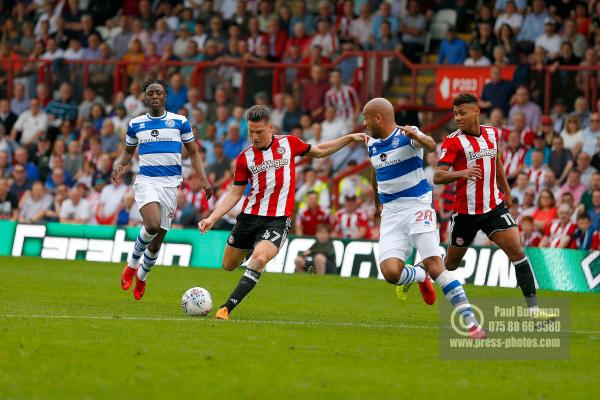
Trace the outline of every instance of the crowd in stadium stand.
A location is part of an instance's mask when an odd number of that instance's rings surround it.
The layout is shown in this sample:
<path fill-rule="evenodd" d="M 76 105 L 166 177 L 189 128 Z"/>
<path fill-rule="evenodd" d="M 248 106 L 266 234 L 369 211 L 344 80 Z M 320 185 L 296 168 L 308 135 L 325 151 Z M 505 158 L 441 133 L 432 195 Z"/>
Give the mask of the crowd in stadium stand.
<path fill-rule="evenodd" d="M 31 0 L 0 2 L 0 218 L 27 223 L 59 222 L 95 224 L 140 225 L 141 218 L 129 186 L 139 167 L 134 161 L 123 183 L 111 182 L 112 164 L 122 147 L 129 119 L 146 111 L 141 85 L 146 78 L 162 73 L 161 61 L 224 61 L 218 68 L 207 69 L 203 92 L 193 84 L 194 66 L 170 66 L 166 72 L 169 85 L 167 110 L 187 116 L 194 130 L 216 195 L 209 201 L 200 190 L 199 177 L 192 175 L 189 161 L 184 160 L 184 180 L 179 193 L 174 226 L 194 227 L 220 200 L 231 185 L 233 160 L 248 143 L 245 110 L 251 103 L 272 105 L 274 128 L 313 143 L 331 139 L 360 127 L 360 100 L 355 89 L 357 57 L 346 57 L 333 71 L 324 68 L 349 50 L 401 51 L 413 62 L 424 60 L 425 34 L 437 9 L 455 9 L 457 25 L 448 27 L 446 37 L 436 48 L 438 63 L 493 67 L 481 98 L 484 120 L 500 128 L 505 171 L 513 188 L 513 217 L 520 223 L 524 245 L 600 249 L 600 113 L 600 104 L 590 104 L 583 95 L 592 75 L 600 72 L 557 70 L 561 66 L 597 66 L 600 53 L 600 1 L 532 0 L 483 2 L 472 0 L 309 1 L 161 0 Z M 331 177 L 367 159 L 365 147 L 355 143 L 324 160 L 304 164 L 298 169 L 296 234 L 315 235 L 320 224 L 330 225 L 334 237 L 377 239 L 379 232 L 373 218 L 376 199 L 365 172 L 345 177 L 339 183 L 339 207 L 332 203 Z M 286 68 L 286 87 L 273 94 L 273 71 L 267 67 L 248 70 L 245 100 L 239 103 L 240 71 L 226 61 L 303 63 L 307 68 Z M 115 65 L 95 63 L 89 67 L 88 85 L 83 88 L 82 67 L 67 62 L 71 60 L 101 61 L 114 59 L 127 61 L 128 91 L 114 93 Z M 443 242 L 446 238 L 453 197 L 453 186 L 434 186 L 434 199 Z M 551 115 L 542 115 L 546 67 L 553 69 Z M 52 86 L 38 80 L 38 63 L 26 59 L 45 60 L 49 63 Z M 419 124 L 419 114 L 401 109 L 397 114 L 398 124 Z M 219 223 L 218 228 L 231 228 L 240 209 L 238 205 Z M 431 183 L 438 154 L 427 154 L 426 174 Z M 516 65 L 513 81 L 502 79 L 501 67 Z M 11 98 L 7 98 L 9 62 L 14 66 Z M 399 64 L 394 71 L 400 74 L 406 71 Z M 476 243 L 488 243 L 483 236 Z"/>

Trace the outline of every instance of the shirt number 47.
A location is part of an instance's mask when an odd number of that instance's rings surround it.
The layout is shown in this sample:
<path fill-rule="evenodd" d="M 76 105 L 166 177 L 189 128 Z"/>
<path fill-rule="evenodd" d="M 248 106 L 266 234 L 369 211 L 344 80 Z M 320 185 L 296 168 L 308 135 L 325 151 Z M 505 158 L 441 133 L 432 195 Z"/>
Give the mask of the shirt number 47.
<path fill-rule="evenodd" d="M 272 231 L 266 230 L 264 234 L 262 235 L 262 239 L 269 240 L 270 240 L 273 242 L 277 241 L 281 236 L 281 234 L 275 231 Z M 272 237 L 271 235 L 272 233 Z"/>

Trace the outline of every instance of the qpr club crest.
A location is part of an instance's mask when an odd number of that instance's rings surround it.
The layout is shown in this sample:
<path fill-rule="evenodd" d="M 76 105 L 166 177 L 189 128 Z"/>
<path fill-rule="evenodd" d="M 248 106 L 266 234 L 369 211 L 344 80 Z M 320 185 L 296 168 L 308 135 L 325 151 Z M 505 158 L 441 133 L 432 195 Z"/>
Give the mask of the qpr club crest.
<path fill-rule="evenodd" d="M 155 129 L 151 131 L 151 136 L 156 137 L 159 135 L 159 131 Z"/>
<path fill-rule="evenodd" d="M 381 153 L 380 156 L 380 160 L 383 162 L 385 162 L 387 158 L 387 157 L 386 153 Z"/>
<path fill-rule="evenodd" d="M 277 153 L 281 155 L 285 153 L 285 148 L 281 147 L 278 147 L 276 150 Z"/>
<path fill-rule="evenodd" d="M 166 121 L 165 119 L 165 124 L 167 127 L 171 128 L 175 126 L 175 122 L 173 120 L 167 119 Z"/>
<path fill-rule="evenodd" d="M 395 136 L 392 142 L 392 147 L 396 148 L 397 146 L 398 148 L 399 143 L 399 139 L 396 135 L 396 138 Z"/>

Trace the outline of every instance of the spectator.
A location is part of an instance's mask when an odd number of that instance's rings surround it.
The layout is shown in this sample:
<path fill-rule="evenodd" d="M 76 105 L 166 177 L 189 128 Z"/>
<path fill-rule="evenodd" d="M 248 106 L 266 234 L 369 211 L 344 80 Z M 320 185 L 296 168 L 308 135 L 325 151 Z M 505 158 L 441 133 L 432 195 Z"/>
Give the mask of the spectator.
<path fill-rule="evenodd" d="M 69 198 L 62 203 L 60 209 L 60 223 L 77 224 L 83 224 L 88 221 L 90 214 L 90 206 L 86 199 L 82 198 L 82 189 L 80 186 L 76 186 L 69 190 Z"/>
<path fill-rule="evenodd" d="M 19 216 L 19 223 L 40 223 L 44 222 L 46 210 L 52 205 L 52 196 L 44 191 L 44 188 L 41 182 L 34 182 L 30 191 L 27 192 L 20 201 L 19 206 L 20 211 Z"/>
<path fill-rule="evenodd" d="M 560 55 L 554 60 L 549 69 L 553 74 L 552 79 L 553 91 L 556 93 L 562 93 L 567 102 L 571 102 L 577 97 L 576 81 L 577 73 L 574 71 L 567 71 L 559 69 L 560 66 L 576 66 L 580 64 L 581 59 L 573 55 L 573 49 L 571 43 L 565 42 L 561 45 Z"/>
<path fill-rule="evenodd" d="M 10 109 L 15 115 L 19 116 L 27 110 L 29 106 L 29 102 L 26 96 L 25 90 L 25 86 L 20 83 L 14 84 L 14 89 L 13 96 L 10 103 Z"/>
<path fill-rule="evenodd" d="M 106 105 L 103 98 L 96 94 L 96 91 L 90 87 L 86 87 L 83 91 L 83 97 L 82 101 L 78 104 L 78 123 L 80 126 L 83 121 L 89 121 L 91 117 L 91 109 L 94 104 L 99 104 L 104 107 Z"/>
<path fill-rule="evenodd" d="M 566 106 L 562 98 L 556 98 L 554 102 L 551 116 L 550 116 L 553 122 L 553 132 L 561 132 L 563 128 L 567 116 L 566 110 Z M 547 144 L 551 146 L 553 136 L 549 137 L 547 134 Z"/>
<path fill-rule="evenodd" d="M 283 58 L 286 48 L 286 44 L 288 40 L 288 36 L 285 30 L 281 28 L 279 19 L 276 17 L 269 19 L 268 26 L 268 33 L 267 31 L 266 39 L 269 44 L 269 54 L 274 58 L 280 60 Z"/>
<path fill-rule="evenodd" d="M 577 24 L 577 31 L 585 37 L 589 36 L 591 20 L 587 13 L 587 8 L 585 3 L 577 2 L 575 8 L 575 20 Z"/>
<path fill-rule="evenodd" d="M 552 221 L 545 229 L 544 236 L 540 243 L 540 247 L 565 248 L 570 248 L 572 237 L 577 227 L 575 223 L 570 222 L 570 218 L 573 211 L 571 207 L 567 204 L 561 204 L 558 208 L 558 218 Z"/>
<path fill-rule="evenodd" d="M 78 108 L 72 96 L 73 94 L 73 90 L 71 84 L 67 82 L 63 82 L 60 86 L 58 99 L 50 102 L 47 107 L 46 112 L 48 116 L 49 124 L 55 127 L 59 127 L 63 120 L 76 121 L 78 114 Z"/>
<path fill-rule="evenodd" d="M 498 45 L 504 49 L 505 55 L 508 60 L 508 64 L 517 64 L 518 60 L 518 47 L 516 39 L 513 31 L 509 24 L 503 24 L 500 28 L 497 41 Z"/>
<path fill-rule="evenodd" d="M 524 160 L 527 149 L 521 145 L 520 138 L 518 132 L 513 130 L 508 136 L 507 147 L 502 156 L 502 161 L 507 179 L 510 184 L 514 183 L 518 174 L 524 170 Z"/>
<path fill-rule="evenodd" d="M 297 106 L 295 97 L 291 95 L 285 95 L 285 111 L 282 123 L 283 132 L 290 132 L 296 127 L 300 124 L 300 120 L 302 115 L 301 109 Z"/>
<path fill-rule="evenodd" d="M 325 102 L 325 95 L 329 88 L 329 84 L 322 78 L 323 68 L 317 65 L 311 67 L 310 73 L 311 79 L 303 85 L 302 98 L 302 109 L 309 112 L 313 121 L 320 122 L 324 120 Z"/>
<path fill-rule="evenodd" d="M 317 231 L 315 243 L 307 250 L 298 255 L 295 260 L 296 272 L 301 273 L 307 271 L 322 274 L 328 273 L 332 274 L 336 272 L 336 259 L 335 248 L 331 239 L 328 226 L 324 224 L 320 224 Z"/>
<path fill-rule="evenodd" d="M 549 162 L 549 167 L 554 173 L 557 178 L 558 183 L 562 184 L 573 167 L 573 159 L 572 154 L 569 150 L 564 148 L 563 140 L 559 135 L 553 139 L 553 145 L 551 154 Z"/>
<path fill-rule="evenodd" d="M 538 247 L 541 241 L 542 236 L 537 229 L 535 229 L 533 218 L 530 216 L 526 216 L 521 219 L 520 224 L 520 230 L 521 242 L 524 247 Z"/>
<path fill-rule="evenodd" d="M 506 11 L 508 4 L 509 3 L 513 3 L 517 8 L 519 13 L 525 13 L 527 9 L 527 0 L 496 0 L 494 3 L 494 14 L 499 14 L 502 12 Z"/>
<path fill-rule="evenodd" d="M 544 0 L 534 0 L 532 3 L 532 10 L 527 14 L 523 23 L 522 28 L 517 37 L 520 48 L 527 53 L 531 53 L 536 39 L 544 34 L 544 26 L 546 21 L 549 17 L 544 8 Z"/>
<path fill-rule="evenodd" d="M 334 108 L 336 111 L 336 117 L 342 120 L 346 126 L 345 133 L 353 129 L 356 116 L 360 114 L 361 105 L 358 95 L 353 87 L 343 84 L 341 78 L 341 72 L 335 69 L 330 72 L 330 77 L 329 81 L 332 87 L 325 93 L 325 106 Z"/>
<path fill-rule="evenodd" d="M 514 1 L 507 1 L 506 6 L 504 10 L 505 12 L 499 15 L 495 22 L 494 30 L 497 34 L 499 32 L 500 28 L 503 24 L 508 24 L 513 30 L 515 34 L 519 34 L 520 31 L 523 24 L 523 19 L 522 15 L 518 11 L 516 5 Z"/>
<path fill-rule="evenodd" d="M 62 184 L 66 185 L 67 187 L 71 187 L 73 183 L 72 177 L 62 168 L 63 162 L 61 158 L 56 158 L 55 160 L 57 165 L 52 170 L 51 174 L 48 175 L 45 184 L 47 189 L 50 193 L 54 193 L 57 187 Z"/>
<path fill-rule="evenodd" d="M 10 105 L 9 101 L 5 99 L 0 99 L 0 124 L 4 126 L 5 132 L 11 132 L 13 126 L 16 122 L 18 117 L 10 109 Z"/>
<path fill-rule="evenodd" d="M 582 70 L 577 72 L 576 78 L 577 86 L 580 92 L 584 93 L 587 92 L 593 82 L 592 79 L 596 78 L 596 82 L 600 82 L 600 71 L 590 71 Z M 598 67 L 598 59 L 599 53 L 593 48 L 588 48 L 584 54 L 584 60 L 580 64 L 580 66 L 585 67 Z"/>
<path fill-rule="evenodd" d="M 536 211 L 532 214 L 532 218 L 537 229 L 544 229 L 548 225 L 555 219 L 557 215 L 557 211 L 555 199 L 554 195 L 552 191 L 548 189 L 542 189 L 539 195 L 537 202 L 537 207 Z"/>
<path fill-rule="evenodd" d="M 14 159 L 15 167 L 16 169 L 16 165 L 20 165 L 24 167 L 26 171 L 26 178 L 32 181 L 36 181 L 40 179 L 38 167 L 34 164 L 32 162 L 28 161 L 29 155 L 26 149 L 22 147 L 20 147 L 15 150 L 14 155 Z"/>
<path fill-rule="evenodd" d="M 413 62 L 418 63 L 425 44 L 425 33 L 427 25 L 427 18 L 420 12 L 420 3 L 416 0 L 408 0 L 408 12 L 406 16 L 404 16 L 400 22 L 399 30 L 402 36 L 403 53 Z M 394 26 L 392 22 L 392 31 L 395 32 Z M 382 7 L 386 2 L 382 3 Z"/>
<path fill-rule="evenodd" d="M 528 177 L 529 185 L 535 188 L 536 192 L 540 190 L 543 184 L 546 172 L 546 168 L 544 166 L 544 155 L 543 151 L 539 150 L 534 150 L 531 155 L 531 166 L 527 172 Z M 541 140 L 536 140 L 537 143 Z"/>
<path fill-rule="evenodd" d="M 279 131 L 281 131 L 283 124 L 283 120 L 285 112 L 284 104 L 284 100 L 285 96 L 283 93 L 278 93 L 273 96 L 273 106 L 271 112 L 271 125 Z"/>
<path fill-rule="evenodd" d="M 167 111 L 175 113 L 186 104 L 188 97 L 188 91 L 187 86 L 184 85 L 183 78 L 179 73 L 176 73 L 171 76 L 170 83 L 168 88 L 167 93 L 166 107 Z"/>
<path fill-rule="evenodd" d="M 317 231 L 317 227 L 322 224 L 329 224 L 329 215 L 328 210 L 319 204 L 319 194 L 315 191 L 312 190 L 307 192 L 305 197 L 306 201 L 305 207 L 299 210 L 297 214 L 297 219 L 295 227 L 295 231 L 296 235 L 303 235 L 314 236 Z"/>
<path fill-rule="evenodd" d="M 547 68 L 551 61 L 548 59 L 546 50 L 541 47 L 535 47 L 533 54 L 529 59 L 530 60 L 529 65 L 525 67 L 529 70 L 526 77 L 517 81 L 519 82 L 529 90 L 530 97 L 534 103 L 542 104 L 545 100 L 545 90 Z"/>
<path fill-rule="evenodd" d="M 550 148 L 546 145 L 546 141 L 545 137 L 544 132 L 541 131 L 536 134 L 533 142 L 533 146 L 527 151 L 525 158 L 525 165 L 529 166 L 533 165 L 532 164 L 533 153 L 537 152 L 541 152 L 541 159 L 540 166 L 544 165 L 548 163 L 550 158 L 551 152 Z M 551 126 L 550 124 L 545 126 Z"/>
<path fill-rule="evenodd" d="M 295 194 L 295 201 L 298 205 L 298 209 L 302 210 L 309 206 L 310 206 L 308 196 L 312 191 L 318 195 L 317 204 L 327 210 L 330 206 L 330 192 L 327 183 L 323 182 L 322 180 L 318 179 L 316 171 L 311 167 L 305 167 L 303 174 L 303 178 L 302 185 L 299 186 Z"/>
<path fill-rule="evenodd" d="M 582 151 L 586 153 L 591 156 L 595 155 L 600 149 L 598 145 L 598 139 L 600 139 L 600 113 L 596 112 L 591 114 L 589 120 L 589 125 L 581 133 L 582 147 Z"/>
<path fill-rule="evenodd" d="M 387 2 L 381 2 L 378 13 L 372 18 L 372 29 L 371 33 L 376 39 L 380 38 L 380 26 L 384 21 L 390 24 L 390 29 L 393 35 L 400 31 L 400 32 L 405 33 L 400 28 L 401 23 L 396 16 L 391 13 L 391 5 Z M 366 17 L 368 14 L 368 7 L 365 11 L 361 6 L 361 17 L 366 25 Z M 413 7 L 413 14 L 414 12 L 416 17 L 418 14 L 418 10 L 415 11 L 415 5 L 411 5 L 409 1 L 409 7 Z M 412 25 L 408 24 L 405 27 L 406 30 L 408 28 Z M 409 32 L 407 33 L 418 34 L 415 32 Z"/>
<path fill-rule="evenodd" d="M 493 52 L 494 48 L 497 44 L 497 40 L 490 24 L 486 23 L 479 23 L 475 38 L 470 42 L 470 46 L 478 45 L 481 49 L 483 56 L 489 60 L 493 60 Z"/>
<path fill-rule="evenodd" d="M 592 190 L 592 207 L 586 211 L 587 215 L 590 217 L 592 229 L 596 231 L 600 230 L 600 190 Z"/>
<path fill-rule="evenodd" d="M 29 109 L 20 114 L 13 126 L 11 134 L 12 139 L 24 146 L 28 146 L 33 145 L 38 138 L 46 133 L 48 121 L 46 113 L 40 109 L 40 101 L 36 98 L 34 98 L 29 101 Z"/>
<path fill-rule="evenodd" d="M 374 30 L 373 25 L 374 18 L 372 16 L 370 12 L 369 4 L 365 3 L 360 4 L 360 9 L 359 16 L 352 21 L 350 28 L 350 33 L 352 37 L 354 37 L 363 48 L 367 45 Z M 379 33 L 379 30 L 375 31 Z"/>
<path fill-rule="evenodd" d="M 118 215 L 121 209 L 121 206 L 126 194 L 129 190 L 128 186 L 121 182 L 117 183 L 111 180 L 110 184 L 108 184 L 100 191 L 100 197 L 95 209 L 95 218 L 99 225 L 111 225 L 116 224 Z"/>
<path fill-rule="evenodd" d="M 483 55 L 481 46 L 477 44 L 473 44 L 469 46 L 469 57 L 465 60 L 464 65 L 467 66 L 488 66 L 492 64 L 489 59 Z"/>
<path fill-rule="evenodd" d="M 459 65 L 463 64 L 467 56 L 467 45 L 462 39 L 457 37 L 456 33 L 456 29 L 454 26 L 450 26 L 447 31 L 444 39 L 441 41 L 438 55 L 438 63 L 442 64 Z"/>
<path fill-rule="evenodd" d="M 332 140 L 338 137 L 347 132 L 347 122 L 338 116 L 336 110 L 332 107 L 325 107 L 325 120 L 321 123 L 322 133 L 322 140 L 327 141 Z"/>
<path fill-rule="evenodd" d="M 230 170 L 230 166 L 231 160 L 225 155 L 224 150 L 224 145 L 219 142 L 215 142 L 213 149 L 214 157 L 214 161 L 208 165 L 207 172 L 208 177 L 213 186 L 218 187 L 231 178 Z"/>
<path fill-rule="evenodd" d="M 331 30 L 330 22 L 325 19 L 321 19 L 317 24 L 317 32 L 313 37 L 311 43 L 311 47 L 318 46 L 322 49 L 322 55 L 325 57 L 330 58 L 339 51 L 339 41 L 336 35 Z"/>
<path fill-rule="evenodd" d="M 535 200 L 537 191 L 532 187 L 528 187 L 525 191 L 522 205 L 521 203 L 519 209 L 519 213 L 520 217 L 531 216 L 534 214 L 537 209 L 535 204 Z"/>
<path fill-rule="evenodd" d="M 519 86 L 516 91 L 514 98 L 515 98 L 515 103 L 511 107 L 509 113 L 509 119 L 512 121 L 515 114 L 522 111 L 526 118 L 526 126 L 536 130 L 540 127 L 541 111 L 540 106 L 530 101 L 528 89 L 524 86 Z"/>
<path fill-rule="evenodd" d="M 597 170 L 591 166 L 591 158 L 586 152 L 582 152 L 577 156 L 575 169 L 581 173 L 581 183 L 587 188 L 591 187 L 592 177 Z"/>
<path fill-rule="evenodd" d="M 100 133 L 100 137 L 102 149 L 102 153 L 106 153 L 112 158 L 116 158 L 118 154 L 119 148 L 120 143 L 121 145 L 121 138 L 115 133 L 114 125 L 111 119 L 104 119 Z"/>
<path fill-rule="evenodd" d="M 577 228 L 573 235 L 574 246 L 571 247 L 583 250 L 589 250 L 596 249 L 592 247 L 593 238 L 597 231 L 591 228 L 591 221 L 590 217 L 586 214 L 582 214 L 577 217 Z"/>
<path fill-rule="evenodd" d="M 494 66 L 490 68 L 490 76 L 491 80 L 484 86 L 480 102 L 480 107 L 488 111 L 492 108 L 500 107 L 505 114 L 509 113 L 510 104 L 509 106 L 511 97 L 514 91 L 514 87 L 510 81 L 502 79 L 501 70 L 498 66 Z"/>
<path fill-rule="evenodd" d="M 294 26 L 298 23 L 302 23 L 304 26 L 308 35 L 312 35 L 314 31 L 315 24 L 314 23 L 314 18 L 312 14 L 306 11 L 306 2 L 301 1 L 296 3 L 296 5 L 292 11 L 292 17 L 290 21 L 290 26 Z"/>
<path fill-rule="evenodd" d="M 575 100 L 574 107 L 574 111 L 569 115 L 577 116 L 580 122 L 580 126 L 586 127 L 589 126 L 589 120 L 591 116 L 588 106 L 587 100 L 583 97 L 579 97 Z"/>
<path fill-rule="evenodd" d="M 544 34 L 538 37 L 535 41 L 535 46 L 544 48 L 548 53 L 550 58 L 554 58 L 558 56 L 560 51 L 561 40 L 560 36 L 556 32 L 556 22 L 551 18 L 546 18 L 544 25 Z"/>
<path fill-rule="evenodd" d="M 231 123 L 228 128 L 227 138 L 223 141 L 223 150 L 226 156 L 227 157 L 232 160 L 236 159 L 246 145 L 245 140 L 241 138 L 240 134 L 240 130 L 238 125 L 234 123 Z"/>
<path fill-rule="evenodd" d="M 351 195 L 345 197 L 344 207 L 337 211 L 335 217 L 335 236 L 342 238 L 363 239 L 366 237 L 368 230 L 368 217 L 362 212 L 358 210 L 358 204 L 356 196 Z"/>
<path fill-rule="evenodd" d="M 122 59 L 126 52 L 127 52 L 128 46 L 132 39 L 133 34 L 129 28 L 129 20 L 125 15 L 121 15 L 118 19 L 118 26 L 119 32 L 113 37 L 109 40 L 109 44 L 111 49 L 112 57 L 118 59 Z"/>
<path fill-rule="evenodd" d="M 0 178 L 7 178 L 10 176 L 9 155 L 8 151 L 4 150 L 0 150 Z M 0 149 L 1 147 L 1 141 L 0 143 Z M 0 130 L 2 129 L 1 127 Z"/>
<path fill-rule="evenodd" d="M 66 185 L 62 184 L 57 186 L 52 204 L 45 214 L 45 218 L 47 222 L 60 222 L 60 216 L 63 202 L 69 197 L 69 189 Z"/>
<path fill-rule="evenodd" d="M 562 186 L 560 194 L 568 193 L 572 194 L 575 202 L 579 203 L 583 194 L 587 191 L 587 187 L 581 183 L 581 174 L 578 170 L 574 169 L 569 172 L 567 182 Z"/>
<path fill-rule="evenodd" d="M 573 155 L 577 155 L 581 149 L 583 144 L 582 133 L 579 118 L 571 114 L 566 120 L 564 129 L 559 136 L 563 139 L 564 148 L 570 151 Z"/>
<path fill-rule="evenodd" d="M 529 174 L 523 171 L 518 173 L 515 183 L 511 190 L 511 194 L 513 199 L 517 199 L 519 204 L 522 204 L 524 200 L 524 196 L 525 192 L 529 185 Z"/>
<path fill-rule="evenodd" d="M 110 157 L 106 154 L 102 154 L 98 159 L 96 171 L 93 178 L 93 186 L 104 185 L 110 182 L 111 180 L 112 165 L 112 161 Z M 101 186 L 99 191 L 105 186 Z"/>
<path fill-rule="evenodd" d="M 93 186 L 93 180 L 96 170 L 96 166 L 95 162 L 91 161 L 84 161 L 83 166 L 74 176 L 77 185 L 84 185 L 89 188 Z M 65 161 L 65 166 L 67 165 Z"/>
<path fill-rule="evenodd" d="M 7 220 L 16 221 L 18 217 L 18 203 L 17 199 L 15 195 L 9 191 L 10 188 L 7 180 L 3 178 L 0 178 L 0 220 Z"/>
<path fill-rule="evenodd" d="M 585 37 L 577 32 L 577 24 L 575 20 L 571 19 L 567 19 L 564 23 L 563 43 L 570 43 L 572 46 L 573 52 L 576 57 L 581 58 L 583 57 L 588 45 Z"/>
<path fill-rule="evenodd" d="M 391 26 L 388 21 L 383 21 L 380 26 L 380 32 L 378 37 L 372 36 L 367 47 L 372 50 L 377 51 L 402 51 L 402 45 L 401 43 L 391 30 Z M 388 61 L 388 58 L 383 59 Z"/>
<path fill-rule="evenodd" d="M 74 178 L 83 167 L 83 155 L 81 154 L 79 142 L 75 140 L 71 140 L 68 145 L 68 153 L 64 155 L 64 168 L 66 172 Z"/>

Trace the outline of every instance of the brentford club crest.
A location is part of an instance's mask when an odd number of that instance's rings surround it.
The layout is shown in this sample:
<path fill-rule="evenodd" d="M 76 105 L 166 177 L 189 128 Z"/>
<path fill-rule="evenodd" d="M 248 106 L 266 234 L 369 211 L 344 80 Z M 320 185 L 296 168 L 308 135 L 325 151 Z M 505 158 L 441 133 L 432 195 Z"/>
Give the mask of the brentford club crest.
<path fill-rule="evenodd" d="M 175 126 L 175 122 L 173 120 L 167 119 L 166 121 L 165 119 L 165 124 L 167 127 L 171 128 Z"/>
<path fill-rule="evenodd" d="M 278 147 L 276 151 L 277 151 L 277 153 L 282 155 L 283 154 L 285 153 L 285 148 L 281 147 Z"/>
<path fill-rule="evenodd" d="M 457 237 L 456 240 L 456 244 L 460 246 L 462 246 L 464 243 L 464 239 L 461 237 Z"/>
<path fill-rule="evenodd" d="M 234 239 L 233 235 L 230 235 L 228 238 L 227 243 L 228 241 L 228 244 L 232 245 L 234 243 Z"/>

